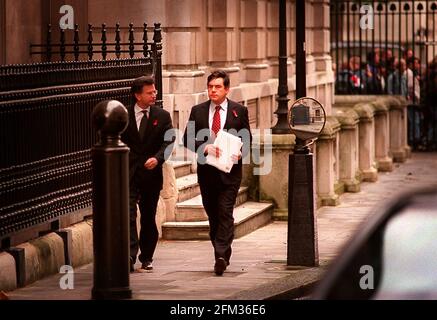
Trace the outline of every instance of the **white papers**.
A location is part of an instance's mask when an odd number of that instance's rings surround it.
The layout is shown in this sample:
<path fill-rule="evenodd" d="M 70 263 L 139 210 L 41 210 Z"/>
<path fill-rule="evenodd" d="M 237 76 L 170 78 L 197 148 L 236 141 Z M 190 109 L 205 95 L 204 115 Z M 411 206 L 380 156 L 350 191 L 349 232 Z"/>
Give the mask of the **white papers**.
<path fill-rule="evenodd" d="M 213 155 L 208 154 L 206 157 L 206 163 L 215 167 L 224 172 L 229 173 L 233 167 L 232 155 L 238 155 L 243 144 L 240 138 L 224 131 L 220 129 L 214 142 L 214 146 L 219 147 L 222 151 L 221 156 L 218 158 Z"/>

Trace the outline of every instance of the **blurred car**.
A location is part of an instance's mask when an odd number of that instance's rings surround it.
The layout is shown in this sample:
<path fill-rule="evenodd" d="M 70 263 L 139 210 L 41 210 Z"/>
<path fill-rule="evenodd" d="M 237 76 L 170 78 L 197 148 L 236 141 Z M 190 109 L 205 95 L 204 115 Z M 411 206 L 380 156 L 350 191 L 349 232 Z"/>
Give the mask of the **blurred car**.
<path fill-rule="evenodd" d="M 333 263 L 311 296 L 312 299 L 374 299 L 378 300 L 393 299 L 424 300 L 437 299 L 437 187 L 407 192 L 399 195 L 382 206 L 378 210 L 370 219 L 361 226 L 356 234 Z"/>

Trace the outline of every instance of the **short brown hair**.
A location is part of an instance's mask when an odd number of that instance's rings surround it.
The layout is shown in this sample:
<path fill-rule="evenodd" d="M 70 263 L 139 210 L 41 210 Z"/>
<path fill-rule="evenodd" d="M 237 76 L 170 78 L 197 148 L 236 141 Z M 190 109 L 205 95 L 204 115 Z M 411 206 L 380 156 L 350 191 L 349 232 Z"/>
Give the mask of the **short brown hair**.
<path fill-rule="evenodd" d="M 154 78 L 151 76 L 142 76 L 140 77 L 135 79 L 133 82 L 131 89 L 131 93 L 134 98 L 136 93 L 141 93 L 145 85 L 154 85 L 155 83 Z"/>
<path fill-rule="evenodd" d="M 211 80 L 219 78 L 223 78 L 223 83 L 225 88 L 229 88 L 230 84 L 230 80 L 228 75 L 225 71 L 221 70 L 215 70 L 208 76 L 207 81 L 207 86 Z"/>

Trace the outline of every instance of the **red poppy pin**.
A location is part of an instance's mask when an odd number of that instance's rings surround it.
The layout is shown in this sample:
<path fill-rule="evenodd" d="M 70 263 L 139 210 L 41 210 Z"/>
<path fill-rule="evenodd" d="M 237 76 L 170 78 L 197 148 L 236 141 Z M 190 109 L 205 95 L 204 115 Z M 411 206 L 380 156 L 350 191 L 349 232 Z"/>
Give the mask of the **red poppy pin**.
<path fill-rule="evenodd" d="M 156 118 L 153 123 L 153 126 L 157 126 L 158 125 L 158 121 Z"/>
<path fill-rule="evenodd" d="M 232 110 L 234 117 L 237 118 L 238 116 L 236 111 L 234 110 Z"/>

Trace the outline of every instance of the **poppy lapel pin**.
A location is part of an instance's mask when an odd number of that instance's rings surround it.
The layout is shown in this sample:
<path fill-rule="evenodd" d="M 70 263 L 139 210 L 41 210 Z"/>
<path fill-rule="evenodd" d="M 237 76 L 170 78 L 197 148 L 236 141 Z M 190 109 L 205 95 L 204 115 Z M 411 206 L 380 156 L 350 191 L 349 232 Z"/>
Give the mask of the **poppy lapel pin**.
<path fill-rule="evenodd" d="M 158 125 L 158 121 L 156 118 L 153 122 L 153 126 L 157 126 Z"/>
<path fill-rule="evenodd" d="M 232 110 L 232 112 L 235 118 L 238 118 L 237 112 L 234 110 Z"/>

